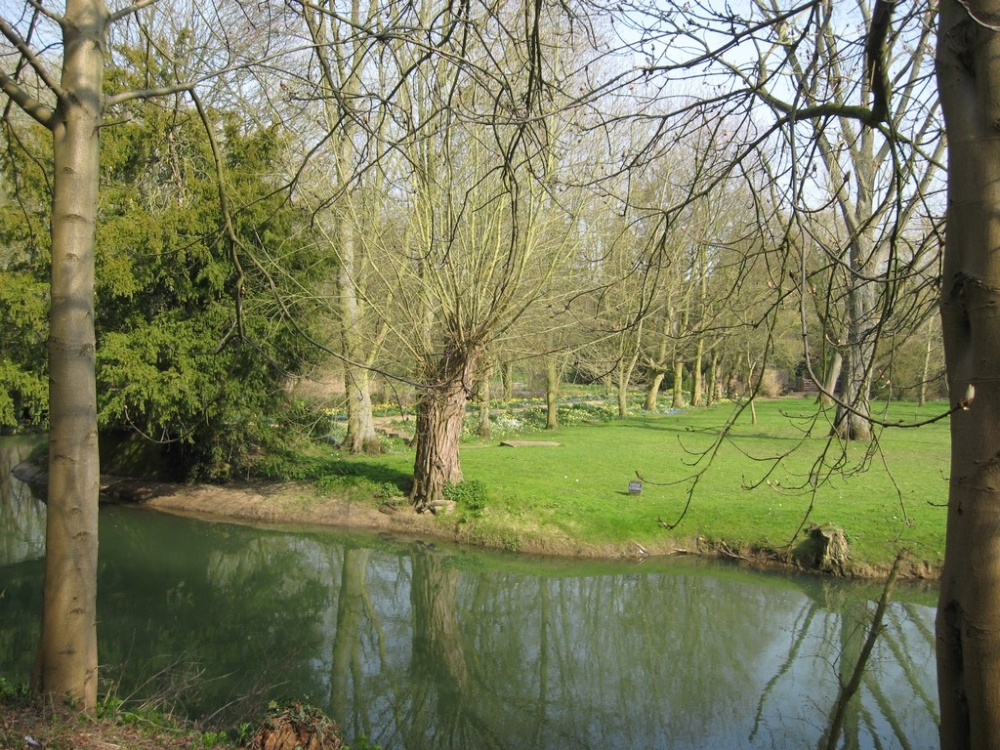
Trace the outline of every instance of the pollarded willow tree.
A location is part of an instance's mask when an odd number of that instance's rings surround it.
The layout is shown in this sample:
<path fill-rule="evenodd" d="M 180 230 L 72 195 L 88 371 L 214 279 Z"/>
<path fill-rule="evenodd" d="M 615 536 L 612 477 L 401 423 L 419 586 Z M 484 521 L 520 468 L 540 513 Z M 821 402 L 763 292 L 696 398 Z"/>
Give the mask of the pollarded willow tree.
<path fill-rule="evenodd" d="M 485 351 L 546 295 L 552 275 L 574 246 L 573 233 L 566 231 L 566 213 L 549 177 L 556 162 L 569 157 L 553 112 L 566 103 L 558 84 L 566 75 L 560 50 L 569 51 L 572 34 L 558 18 L 558 11 L 531 4 L 456 6 L 427 1 L 414 6 L 413 26 L 424 30 L 433 55 L 410 39 L 387 39 L 398 76 L 383 71 L 384 78 L 398 81 L 392 120 L 382 139 L 392 143 L 392 154 L 375 165 L 385 176 L 386 214 L 372 242 L 378 257 L 379 288 L 393 291 L 382 300 L 369 300 L 388 323 L 394 349 L 406 352 L 411 371 L 405 374 L 418 390 L 416 452 L 411 502 L 421 511 L 440 501 L 447 485 L 462 482 L 459 442 L 466 405 L 479 377 Z"/>

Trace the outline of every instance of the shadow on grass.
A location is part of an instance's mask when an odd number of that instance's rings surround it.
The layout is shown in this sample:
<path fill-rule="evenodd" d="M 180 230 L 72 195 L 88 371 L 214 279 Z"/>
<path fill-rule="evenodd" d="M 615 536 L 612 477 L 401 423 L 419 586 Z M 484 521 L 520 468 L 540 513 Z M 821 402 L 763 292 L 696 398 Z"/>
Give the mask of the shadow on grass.
<path fill-rule="evenodd" d="M 412 486 L 412 474 L 374 462 L 368 462 L 361 458 L 348 461 L 339 461 L 328 466 L 322 473 L 322 479 L 342 478 L 345 482 L 356 481 L 367 481 L 377 485 L 390 484 L 395 485 L 401 492 L 408 493 Z"/>

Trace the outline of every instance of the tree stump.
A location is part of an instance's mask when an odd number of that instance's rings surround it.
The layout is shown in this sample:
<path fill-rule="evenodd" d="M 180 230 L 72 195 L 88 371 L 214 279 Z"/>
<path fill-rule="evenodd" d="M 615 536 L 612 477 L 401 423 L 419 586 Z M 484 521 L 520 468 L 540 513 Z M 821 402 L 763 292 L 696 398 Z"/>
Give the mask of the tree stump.
<path fill-rule="evenodd" d="M 808 537 L 794 551 L 794 558 L 802 567 L 836 575 L 845 575 L 849 552 L 846 536 L 842 528 L 832 523 L 826 523 L 821 525 L 814 525 L 808 529 Z"/>

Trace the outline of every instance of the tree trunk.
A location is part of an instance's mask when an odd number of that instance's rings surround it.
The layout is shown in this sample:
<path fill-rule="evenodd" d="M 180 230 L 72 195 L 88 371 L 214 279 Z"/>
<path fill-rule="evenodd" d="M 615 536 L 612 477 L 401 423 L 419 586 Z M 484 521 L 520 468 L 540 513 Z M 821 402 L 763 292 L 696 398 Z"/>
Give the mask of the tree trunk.
<path fill-rule="evenodd" d="M 711 406 L 721 399 L 720 384 L 718 378 L 718 373 L 719 355 L 713 351 L 710 362 L 707 393 L 707 406 Z"/>
<path fill-rule="evenodd" d="M 658 397 L 661 385 L 666 373 L 661 371 L 657 371 L 653 376 L 650 381 L 646 391 L 644 410 L 649 411 L 656 411 L 658 404 Z"/>
<path fill-rule="evenodd" d="M 842 439 L 866 442 L 872 439 L 870 412 L 871 367 L 875 354 L 875 335 L 869 328 L 872 324 L 875 306 L 872 282 L 866 279 L 853 279 L 850 293 L 849 305 L 851 309 L 849 314 L 845 362 L 846 372 L 842 372 L 842 391 L 832 432 Z"/>
<path fill-rule="evenodd" d="M 96 405 L 94 307 L 94 251 L 100 163 L 99 130 L 103 109 L 103 60 L 108 18 L 104 3 L 99 0 L 67 0 L 63 30 L 65 45 L 62 80 L 63 95 L 53 121 L 54 151 L 54 187 L 52 221 L 51 308 L 49 351 L 50 385 L 49 481 L 45 571 L 41 633 L 33 676 L 34 689 L 55 699 L 71 698 L 88 712 L 97 705 L 96 577 L 97 573 L 99 472 Z"/>
<path fill-rule="evenodd" d="M 550 430 L 554 430 L 558 428 L 558 403 L 560 379 L 560 375 L 557 361 L 555 356 L 549 355 L 546 359 L 546 402 L 547 412 L 546 429 Z"/>
<path fill-rule="evenodd" d="M 683 408 L 684 404 L 683 393 L 683 384 L 684 362 L 681 360 L 676 360 L 674 364 L 673 375 L 672 404 L 672 408 Z"/>
<path fill-rule="evenodd" d="M 368 369 L 361 364 L 365 354 L 359 331 L 361 313 L 359 308 L 355 276 L 356 254 L 354 230 L 342 219 L 338 234 L 340 239 L 338 285 L 340 304 L 341 336 L 345 355 L 345 383 L 347 399 L 348 427 L 344 445 L 351 454 L 376 454 L 381 452 L 381 445 L 375 430 L 370 388 L 370 374 Z"/>
<path fill-rule="evenodd" d="M 703 389 L 702 366 L 704 347 L 704 339 L 700 335 L 697 341 L 695 358 L 692 370 L 691 397 L 691 406 L 700 407 L 703 405 Z"/>
<path fill-rule="evenodd" d="M 838 350 L 836 350 L 832 361 L 828 370 L 824 384 L 824 389 L 825 393 L 821 393 L 819 397 L 820 403 L 825 406 L 832 406 L 833 400 L 829 394 L 836 394 L 837 388 L 841 373 L 843 361 L 843 354 Z"/>
<path fill-rule="evenodd" d="M 491 438 L 492 433 L 490 419 L 491 380 L 492 376 L 492 366 L 488 366 L 478 381 L 477 392 L 477 398 L 479 409 L 479 417 L 477 429 L 477 433 L 479 437 L 487 440 Z"/>
<path fill-rule="evenodd" d="M 933 349 L 933 330 L 931 321 L 928 321 L 924 360 L 923 362 L 920 382 L 918 390 L 918 405 L 923 407 L 926 403 L 927 397 L 927 386 L 930 373 L 930 365 Z"/>
<path fill-rule="evenodd" d="M 422 512 L 430 508 L 433 503 L 443 500 L 445 486 L 462 482 L 459 449 L 462 426 L 469 394 L 471 389 L 478 352 L 477 347 L 449 345 L 442 355 L 435 376 L 428 378 L 428 385 L 418 400 L 416 430 L 416 453 L 411 501 L 417 511 Z"/>
<path fill-rule="evenodd" d="M 619 419 L 623 419 L 627 416 L 628 410 L 627 398 L 628 394 L 629 377 L 624 358 L 620 358 L 616 368 L 617 372 L 616 383 L 616 398 L 618 414 Z"/>
<path fill-rule="evenodd" d="M 1000 245 L 1000 144 L 996 134 L 1000 102 L 1000 37 L 991 26 L 1000 15 L 1000 3 L 945 0 L 940 5 L 937 62 L 938 85 L 946 123 L 949 154 L 947 228 L 941 303 L 944 346 L 951 403 L 959 407 L 951 417 L 951 459 L 945 559 L 941 580 L 937 621 L 937 660 L 942 750 L 984 750 L 1000 747 L 1000 480 L 1000 383 L 995 376 L 1000 370 L 1000 271 L 996 250 Z"/>
<path fill-rule="evenodd" d="M 746 387 L 745 392 L 750 401 L 749 406 L 751 413 L 751 425 L 757 425 L 756 398 L 758 388 L 755 382 L 755 375 L 756 365 L 752 358 L 749 349 L 746 353 Z"/>
<path fill-rule="evenodd" d="M 364 258 L 364 250 L 355 218 L 356 191 L 347 187 L 351 183 L 356 155 L 354 116 L 349 111 L 357 97 L 359 86 L 357 74 L 353 72 L 343 80 L 328 72 L 326 84 L 331 91 L 342 90 L 342 97 L 328 101 L 327 124 L 338 132 L 337 163 L 337 186 L 343 193 L 334 205 L 336 228 L 334 239 L 339 263 L 337 282 L 342 343 L 345 360 L 345 384 L 347 395 L 348 427 L 344 445 L 351 454 L 377 454 L 381 452 L 381 444 L 375 430 L 370 389 L 370 372 L 365 365 L 373 359 L 371 344 L 366 348 L 362 333 L 363 310 L 359 298 L 359 286 Z M 319 47 L 325 40 L 321 26 L 311 25 L 313 39 Z M 362 53 L 360 45 L 355 40 L 351 55 L 355 67 Z M 360 19 L 359 0 L 351 0 L 351 18 Z"/>
<path fill-rule="evenodd" d="M 514 368 L 512 362 L 506 362 L 501 368 L 501 376 L 503 391 L 503 398 L 505 403 L 512 401 L 514 397 Z"/>
<path fill-rule="evenodd" d="M 345 367 L 345 380 L 347 392 L 348 429 L 344 444 L 351 454 L 377 454 L 381 452 L 381 444 L 375 431 L 373 412 L 370 391 L 370 379 L 368 369 L 348 363 Z"/>

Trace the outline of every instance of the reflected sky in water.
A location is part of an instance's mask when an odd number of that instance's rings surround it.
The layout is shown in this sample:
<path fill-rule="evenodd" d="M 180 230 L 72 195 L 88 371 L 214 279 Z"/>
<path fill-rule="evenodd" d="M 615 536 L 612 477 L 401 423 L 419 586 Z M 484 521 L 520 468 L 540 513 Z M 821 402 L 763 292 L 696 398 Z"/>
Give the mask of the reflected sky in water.
<path fill-rule="evenodd" d="M 434 748 L 793 748 L 817 746 L 836 698 L 837 682 L 861 648 L 864 623 L 879 589 L 785 574 L 758 574 L 691 561 L 575 565 L 315 531 L 293 532 L 191 520 L 128 507 L 110 507 L 102 511 L 99 586 L 99 632 L 103 679 L 125 698 L 157 697 L 192 715 L 213 714 L 222 724 L 258 714 L 270 699 L 306 698 L 340 721 L 349 739 L 364 735 L 387 750 Z M 937 746 L 932 593 L 903 588 L 889 610 L 887 628 L 844 730 L 851 748 L 928 748 Z M 0 676 L 26 680 L 35 648 L 42 562 L 29 556 L 0 565 Z"/>

